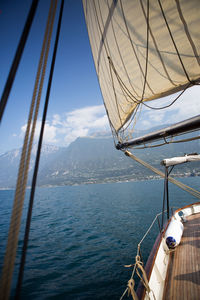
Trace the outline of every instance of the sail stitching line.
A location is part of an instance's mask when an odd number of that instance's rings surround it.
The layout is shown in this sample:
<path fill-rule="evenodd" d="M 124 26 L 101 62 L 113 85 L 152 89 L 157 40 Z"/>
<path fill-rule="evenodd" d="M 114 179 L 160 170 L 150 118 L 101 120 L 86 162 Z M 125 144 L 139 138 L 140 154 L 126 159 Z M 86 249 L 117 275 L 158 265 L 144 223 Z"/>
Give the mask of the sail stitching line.
<path fill-rule="evenodd" d="M 181 22 L 182 21 L 185 31 L 187 37 L 189 42 L 191 45 L 191 47 L 194 53 L 194 55 L 196 59 L 198 64 L 200 65 L 200 56 L 199 58 L 198 53 L 194 43 L 190 34 L 189 31 L 187 24 L 182 13 L 182 11 L 180 5 L 179 0 L 175 0 L 177 6 L 177 10 L 179 14 L 180 18 Z"/>
<path fill-rule="evenodd" d="M 186 76 L 188 81 L 192 84 L 194 83 L 190 80 L 190 79 L 188 74 L 185 68 L 184 64 L 182 60 L 176 44 L 171 31 L 165 15 L 162 5 L 160 1 L 161 0 L 158 0 L 159 5 L 164 19 L 169 33 L 171 39 L 175 49 L 180 62 L 183 70 Z"/>
<path fill-rule="evenodd" d="M 124 11 L 122 3 L 122 1 L 120 0 L 121 7 L 124 21 L 126 28 L 130 43 L 137 61 L 139 68 L 143 77 L 145 78 L 145 74 L 144 73 L 140 62 L 134 46 L 130 34 L 127 24 L 125 17 Z M 148 88 L 151 90 L 152 94 L 154 94 L 153 91 L 147 81 Z"/>
<path fill-rule="evenodd" d="M 110 57 L 108 57 L 110 63 L 118 81 L 121 86 L 122 90 L 124 90 L 127 94 L 132 100 L 134 102 L 139 105 L 140 104 L 141 104 L 149 108 L 154 110 L 158 110 L 165 109 L 173 105 L 183 94 L 190 86 L 191 88 L 191 83 L 189 82 L 184 89 L 170 104 L 160 107 L 154 107 L 149 105 L 145 102 L 141 100 L 136 100 L 131 92 L 126 86 L 121 79 L 115 68 L 113 63 Z"/>
<path fill-rule="evenodd" d="M 108 118 L 108 119 L 111 129 L 113 137 L 114 139 L 114 131 L 113 133 L 114 128 L 109 117 L 108 109 L 107 108 L 104 101 L 104 97 L 103 99 L 104 105 Z M 99 22 L 97 15 L 96 8 L 94 2 L 93 3 L 94 9 L 97 22 L 100 34 L 102 34 L 102 33 Z M 97 51 L 98 45 L 98 44 L 95 39 L 95 35 L 96 36 L 93 30 L 93 28 L 95 27 L 91 26 L 92 38 L 93 36 L 92 40 L 94 41 L 95 40 L 96 51 Z M 86 21 L 87 27 L 89 26 L 88 23 L 89 25 L 88 20 L 90 19 L 86 17 L 85 19 Z M 88 2 L 86 2 L 86 15 L 87 17 L 87 12 L 88 6 L 87 8 Z M 92 2 L 90 2 L 90 5 L 92 5 Z M 117 143 L 114 140 L 115 144 Z M 90 35 L 89 37 L 91 38 Z M 97 73 L 98 75 L 98 72 Z"/>
<path fill-rule="evenodd" d="M 113 86 L 113 90 L 115 97 L 116 107 L 118 111 L 118 116 L 121 123 L 121 127 L 122 125 L 122 121 L 119 111 L 119 103 L 117 101 L 117 97 L 114 86 L 114 82 L 112 77 L 112 73 L 111 75 L 111 82 Z M 102 37 L 103 37 L 103 33 L 101 28 L 99 19 L 98 18 L 97 11 L 95 3 L 93 3 L 95 11 L 97 22 L 99 29 L 100 32 Z M 109 46 L 108 42 L 106 46 L 106 44 L 104 41 L 104 46 L 106 53 L 107 57 L 110 57 L 110 52 Z M 99 10 L 101 18 L 102 20 L 101 10 L 99 5 Z M 110 117 L 109 119 L 110 123 L 111 123 Z M 103 24 L 103 19 L 102 22 Z M 105 39 L 106 41 L 106 36 Z M 111 16 L 110 17 L 111 19 Z M 110 66 L 109 67 L 110 69 Z M 109 114 L 108 115 L 109 117 Z"/>
<path fill-rule="evenodd" d="M 111 18 L 111 23 L 112 29 L 116 44 L 117 48 L 121 61 L 122 64 L 124 69 L 130 85 L 131 85 L 132 88 L 135 93 L 136 95 L 137 93 L 134 88 L 131 81 L 129 76 L 128 73 L 128 72 L 122 57 L 119 46 L 116 35 L 113 24 L 113 20 Z M 108 0 L 107 0 L 107 4 L 108 2 Z M 127 100 L 128 102 L 128 99 Z"/>
<path fill-rule="evenodd" d="M 94 1 L 93 4 L 94 9 L 97 22 L 100 33 L 103 39 L 103 33 L 101 28 L 100 23 L 97 12 L 97 9 Z M 107 46 L 105 42 L 103 42 L 106 53 L 106 54 L 108 58 L 110 54 L 109 54 L 110 52 L 108 43 L 107 42 Z M 121 117 L 119 113 L 119 109 L 118 104 L 116 97 L 115 96 L 116 105 L 118 112 L 118 116 L 121 123 L 121 127 L 122 126 L 122 122 Z M 108 110 L 106 109 L 109 121 L 110 124 L 112 125 L 111 128 L 113 127 L 114 128 L 114 126 L 112 124 L 111 120 L 109 116 Z M 101 11 L 100 6 L 99 6 L 99 11 L 101 16 Z M 98 72 L 97 72 L 99 75 L 99 65 L 98 68 Z M 111 83 L 112 81 L 112 75 L 111 77 Z M 105 102 L 104 105 L 106 108 Z M 98 6 L 99 4 L 99 3 L 98 1 Z M 102 20 L 102 15 L 101 18 Z M 103 24 L 103 19 L 102 22 Z M 105 39 L 106 41 L 106 36 Z M 115 91 L 114 92 L 115 94 Z"/>
<path fill-rule="evenodd" d="M 149 0 L 147 2 L 147 12 L 146 23 L 147 27 L 146 38 L 146 56 L 145 67 L 144 78 L 144 82 L 142 94 L 141 99 L 140 101 L 142 102 L 144 97 L 146 86 L 147 80 L 148 66 L 149 50 Z M 140 1 L 142 7 L 142 4 L 141 0 Z"/>
<path fill-rule="evenodd" d="M 156 51 L 158 56 L 159 56 L 160 61 L 163 67 L 165 73 L 168 79 L 171 83 L 172 85 L 176 86 L 176 85 L 170 77 L 169 73 L 168 72 L 162 57 L 161 52 L 160 50 L 159 52 L 158 46 L 152 31 L 150 26 L 149 24 L 149 29 L 151 37 L 155 46 Z M 147 22 L 147 17 L 145 13 L 144 7 L 142 3 L 142 1 L 140 1 L 143 13 L 146 20 Z M 161 74 L 160 71 L 159 74 Z M 158 73 L 158 70 L 157 71 Z"/>

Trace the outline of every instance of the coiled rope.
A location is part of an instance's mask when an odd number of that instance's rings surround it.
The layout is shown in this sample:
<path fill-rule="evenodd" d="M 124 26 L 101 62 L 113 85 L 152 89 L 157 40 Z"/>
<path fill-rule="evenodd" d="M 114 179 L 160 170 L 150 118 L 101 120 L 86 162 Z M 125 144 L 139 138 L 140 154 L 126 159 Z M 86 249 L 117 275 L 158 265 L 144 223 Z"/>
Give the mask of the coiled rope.
<path fill-rule="evenodd" d="M 121 297 L 120 300 L 122 300 L 128 291 L 128 295 L 129 294 L 131 293 L 133 300 L 138 300 L 137 294 L 136 293 L 134 289 L 135 283 L 133 278 L 136 272 L 146 289 L 148 293 L 147 296 L 151 292 L 152 292 L 154 299 L 155 297 L 153 292 L 150 288 L 148 283 L 148 279 L 142 262 L 140 258 L 141 249 L 141 245 L 151 230 L 156 221 L 162 213 L 162 212 L 158 214 L 157 214 L 146 232 L 138 244 L 137 249 L 137 253 L 135 259 L 135 264 L 127 265 L 124 266 L 127 268 L 133 267 L 133 269 L 130 280 L 128 282 L 127 287 Z M 140 269 L 142 276 L 140 274 L 138 269 Z"/>
<path fill-rule="evenodd" d="M 121 297 L 120 300 L 122 300 L 127 292 L 129 296 L 131 294 L 133 300 L 138 300 L 137 294 L 136 293 L 134 289 L 135 283 L 134 279 L 133 278 L 135 273 L 138 273 L 137 274 L 144 286 L 147 292 L 148 293 L 146 295 L 150 298 L 149 294 L 152 293 L 155 300 L 155 296 L 152 290 L 150 289 L 147 276 L 146 275 L 145 268 L 144 270 L 143 264 L 140 259 L 140 248 L 142 243 L 146 237 L 153 226 L 156 220 L 161 213 L 157 214 L 149 228 L 141 240 L 138 245 L 137 254 L 135 260 L 135 264 L 133 265 L 125 265 L 125 267 L 134 267 L 132 273 L 130 280 L 128 282 L 127 287 Z M 146 167 L 151 170 L 155 173 L 164 178 L 165 178 L 165 174 L 156 168 L 145 162 L 134 155 L 129 151 L 125 150 L 127 151 L 124 151 L 125 155 L 131 158 Z M 182 189 L 196 197 L 196 198 L 200 199 L 200 192 L 188 186 L 169 176 L 168 179 L 171 183 L 173 183 Z"/>
<path fill-rule="evenodd" d="M 28 120 L 24 141 L 21 157 L 14 201 L 10 225 L 6 250 L 0 285 L 0 300 L 5 300 L 9 299 L 11 283 L 17 249 L 19 232 L 26 187 L 29 167 L 30 158 L 34 135 L 36 124 L 40 103 L 46 68 L 52 33 L 57 4 L 57 0 L 51 0 L 51 2 L 47 21 L 43 43 L 38 67 L 32 99 Z"/>

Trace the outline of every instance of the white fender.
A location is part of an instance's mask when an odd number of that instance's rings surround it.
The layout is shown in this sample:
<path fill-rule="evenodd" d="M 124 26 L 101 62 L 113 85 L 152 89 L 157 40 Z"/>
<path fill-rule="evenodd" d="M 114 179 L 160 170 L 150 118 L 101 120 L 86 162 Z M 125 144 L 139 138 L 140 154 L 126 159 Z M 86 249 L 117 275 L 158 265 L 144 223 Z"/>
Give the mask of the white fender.
<path fill-rule="evenodd" d="M 173 219 L 172 220 L 169 225 L 166 231 L 165 236 L 165 240 L 167 245 L 169 249 L 172 249 L 176 247 L 180 243 L 183 232 L 184 227 L 182 223 L 180 221 Z"/>

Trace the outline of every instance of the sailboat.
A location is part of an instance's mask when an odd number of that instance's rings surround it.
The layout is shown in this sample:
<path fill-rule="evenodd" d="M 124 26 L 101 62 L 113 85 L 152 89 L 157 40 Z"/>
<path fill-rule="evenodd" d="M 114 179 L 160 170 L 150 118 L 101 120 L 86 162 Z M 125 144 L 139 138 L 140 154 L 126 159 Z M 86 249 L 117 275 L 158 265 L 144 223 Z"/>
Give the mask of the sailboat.
<path fill-rule="evenodd" d="M 200 83 L 200 20 L 199 16 L 200 8 L 200 1 L 196 0 L 155 0 L 83 0 L 83 7 L 92 51 L 97 74 L 116 149 L 123 151 L 125 155 L 137 161 L 163 177 L 165 182 L 164 191 L 162 217 L 159 234 L 145 267 L 141 257 L 141 242 L 139 242 L 137 255 L 134 264 L 130 265 L 133 271 L 127 287 L 121 299 L 128 293 L 134 299 L 198 299 L 200 292 L 199 267 L 198 263 L 199 255 L 199 238 L 200 206 L 199 202 L 178 209 L 170 217 L 170 209 L 168 193 L 168 181 L 172 182 L 200 199 L 200 192 L 188 187 L 169 176 L 173 167 L 177 164 L 200 160 L 200 156 L 194 148 L 194 153 L 162 160 L 165 172 L 163 173 L 135 156 L 130 150 L 136 148 L 156 147 L 171 143 L 187 142 L 200 138 L 197 134 L 200 127 L 200 115 L 182 121 L 139 137 L 134 137 L 135 125 L 139 118 L 143 108 L 147 108 L 153 111 L 166 109 L 178 101 L 186 90 Z M 48 18 L 29 116 L 22 153 L 6 252 L 1 281 L 1 290 L 0 299 L 8 299 L 9 295 L 18 239 L 20 222 L 27 179 L 27 175 L 38 110 L 51 37 L 57 2 L 52 0 Z M 62 12 L 64 1 L 61 1 L 59 18 L 46 97 L 37 155 L 29 205 L 22 257 L 17 287 L 16 299 L 20 299 L 20 288 L 22 281 L 33 203 L 36 182 L 47 109 L 62 17 Z M 39 1 L 33 0 L 27 20 L 17 50 L 0 103 L 0 120 L 1 120 L 23 50 L 34 16 Z M 134 277 L 137 272 L 141 281 L 136 292 Z M 170 97 L 170 103 L 166 104 L 162 102 L 164 97 Z M 182 138 L 183 134 L 187 134 L 187 138 Z M 165 223 L 165 213 L 168 219 Z"/>
<path fill-rule="evenodd" d="M 165 178 L 162 217 L 162 221 L 159 234 L 146 265 L 145 269 L 140 254 L 140 242 L 138 246 L 138 251 L 133 268 L 133 272 L 127 287 L 121 299 L 128 293 L 135 299 L 198 299 L 200 293 L 199 268 L 198 262 L 200 253 L 199 246 L 200 202 L 177 209 L 170 218 L 170 208 L 168 190 L 168 180 L 176 184 L 169 176 L 174 166 L 188 161 L 200 161 L 200 156 L 195 148 L 193 154 L 164 159 L 162 163 L 165 170 L 165 175 L 136 157 L 130 150 L 137 148 L 155 147 L 175 142 L 187 142 L 199 138 L 198 134 L 188 138 L 188 133 L 199 131 L 200 125 L 200 114 L 188 119 L 139 137 L 134 137 L 135 125 L 140 118 L 141 110 L 147 108 L 152 111 L 160 111 L 171 106 L 180 99 L 183 93 L 193 86 L 200 84 L 200 34 L 198 29 L 200 25 L 200 2 L 195 0 L 191 1 L 182 0 L 170 1 L 151 1 L 147 0 L 129 1 L 118 0 L 112 1 L 91 1 L 83 0 L 84 9 L 87 27 L 96 70 L 116 148 L 123 151 L 128 157 L 132 158 Z M 135 284 L 134 277 L 136 272 L 142 281 L 136 292 L 134 288 Z M 171 100 L 167 105 L 163 103 L 163 98 L 168 96 Z M 166 204 L 167 223 L 164 222 L 165 206 Z M 182 138 L 183 134 L 187 134 L 187 138 Z M 199 199 L 199 192 L 195 194 Z"/>

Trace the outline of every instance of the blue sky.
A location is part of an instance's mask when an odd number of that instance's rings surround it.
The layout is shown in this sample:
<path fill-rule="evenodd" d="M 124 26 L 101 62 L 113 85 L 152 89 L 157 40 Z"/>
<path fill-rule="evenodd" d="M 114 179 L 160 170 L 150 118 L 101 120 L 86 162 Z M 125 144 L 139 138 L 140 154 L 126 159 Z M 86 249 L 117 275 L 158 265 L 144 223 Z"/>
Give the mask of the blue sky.
<path fill-rule="evenodd" d="M 66 0 L 64 8 L 63 21 L 61 31 L 52 86 L 45 133 L 45 138 L 44 142 L 61 146 L 66 146 L 78 136 L 84 136 L 90 134 L 95 131 L 101 131 L 108 130 L 108 124 L 94 66 L 87 33 L 81 0 Z M 39 5 L 17 74 L 1 126 L 0 139 L 1 139 L 0 154 L 11 149 L 22 146 L 24 130 L 27 120 L 27 114 L 29 110 L 29 104 L 32 94 L 40 49 L 42 40 L 50 1 L 41 0 Z M 21 1 L 8 0 L 4 1 L 0 1 L 0 19 L 1 47 L 0 64 L 1 68 L 0 77 L 0 91 L 2 92 L 16 48 L 21 33 L 28 13 L 31 1 Z M 39 131 L 39 125 L 36 132 L 36 135 Z M 43 93 L 43 100 L 46 95 Z"/>
<path fill-rule="evenodd" d="M 52 144 L 60 146 L 67 146 L 79 136 L 87 136 L 97 131 L 104 131 L 109 130 L 108 123 L 98 82 L 90 48 L 81 0 L 66 0 L 65 2 L 62 26 L 51 92 L 44 139 L 44 143 Z M 32 95 L 39 56 L 50 0 L 40 0 L 38 8 L 21 61 L 1 126 L 0 135 L 0 154 L 12 149 L 18 148 L 22 146 L 24 133 L 26 127 L 27 117 L 29 110 L 29 105 Z M 0 73 L 0 91 L 2 94 L 3 89 L 22 30 L 30 7 L 31 1 L 25 0 L 0 0 L 0 34 L 1 38 Z M 148 128 L 159 124 L 176 122 L 192 116 L 198 114 L 199 108 L 199 95 L 198 88 L 194 87 L 193 91 L 189 90 L 185 93 L 183 97 L 167 110 L 163 110 L 157 112 L 144 109 L 143 115 L 146 117 L 139 123 L 139 128 Z M 37 125 L 36 136 L 39 134 L 39 127 L 41 120 L 42 103 L 40 113 L 40 117 Z M 163 99 L 163 103 L 174 100 L 174 96 L 167 99 Z M 42 99 L 43 101 L 46 94 L 44 92 Z M 47 79 L 45 82 L 44 91 L 47 81 Z"/>

